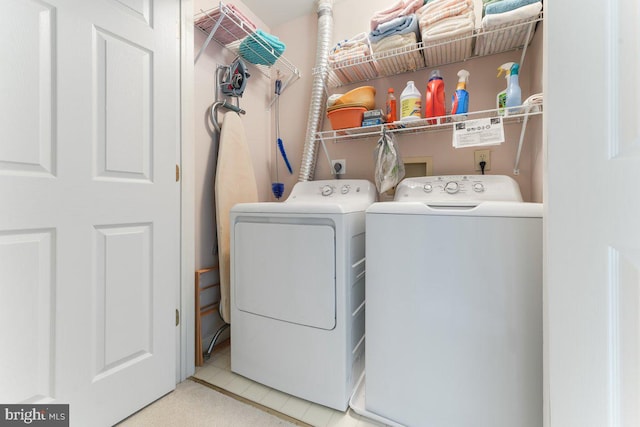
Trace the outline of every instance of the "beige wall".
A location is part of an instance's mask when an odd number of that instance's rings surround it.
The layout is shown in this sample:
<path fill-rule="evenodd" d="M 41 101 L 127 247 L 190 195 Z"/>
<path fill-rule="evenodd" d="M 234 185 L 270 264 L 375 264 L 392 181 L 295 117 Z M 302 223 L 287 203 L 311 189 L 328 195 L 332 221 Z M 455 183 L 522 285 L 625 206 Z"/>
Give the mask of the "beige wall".
<path fill-rule="evenodd" d="M 214 74 L 217 65 L 228 65 L 235 57 L 213 41 L 195 66 L 195 115 L 196 269 L 216 264 L 216 251 L 213 191 L 217 139 L 208 120 L 208 108 L 214 101 Z M 290 176 L 279 159 L 279 180 L 285 183 L 285 199 L 297 181 L 307 122 L 316 50 L 317 16 L 313 14 L 296 19 L 271 30 L 255 16 L 239 1 L 227 1 L 226 4 L 235 4 L 261 28 L 278 36 L 286 45 L 285 57 L 300 69 L 302 76 L 283 93 L 280 100 L 280 125 L 281 135 L 294 168 L 294 174 Z M 275 140 L 274 111 L 267 108 L 273 95 L 273 83 L 250 65 L 251 77 L 240 105 L 248 112 L 242 117 L 250 148 L 261 201 L 273 201 L 270 184 L 274 179 Z M 519 184 L 526 201 L 542 201 L 542 118 L 536 117 L 530 121 L 520 163 L 520 176 L 512 174 L 521 126 L 517 123 L 505 126 L 506 143 L 491 148 L 491 174 L 511 175 Z M 470 110 L 494 109 L 496 93 L 506 87 L 505 79 L 496 77 L 496 68 L 504 62 L 520 61 L 520 51 L 474 59 L 466 62 L 440 67 L 445 83 L 448 109 L 457 79 L 456 73 L 463 67 L 471 73 L 469 86 Z M 451 144 L 451 131 L 398 136 L 400 153 L 405 157 L 431 156 L 433 160 L 433 174 L 474 174 L 474 148 L 454 149 Z M 355 0 L 338 0 L 334 6 L 333 43 L 369 29 L 369 16 L 388 5 L 390 0 L 373 0 L 366 2 Z M 347 171 L 345 178 L 361 178 L 373 180 L 373 152 L 377 139 L 371 138 L 338 143 L 328 142 L 327 147 L 332 159 L 346 159 Z M 408 80 L 414 80 L 423 97 L 431 68 L 388 78 L 332 89 L 332 93 L 342 93 L 361 85 L 372 85 L 377 89 L 376 106 L 383 109 L 388 87 L 393 87 L 398 98 Z M 540 25 L 529 51 L 520 78 L 523 100 L 533 93 L 542 92 L 542 25 Z M 314 179 L 330 179 L 329 164 L 320 150 Z M 195 10 L 212 8 L 218 4 L 217 0 L 195 0 Z M 204 336 L 210 335 L 221 322 L 205 318 Z M 196 53 L 206 38 L 196 29 L 195 47 Z M 324 130 L 330 128 L 325 116 Z"/>
<path fill-rule="evenodd" d="M 213 40 L 196 64 L 194 80 L 195 88 L 195 152 L 196 162 L 195 166 L 196 216 L 196 267 L 201 268 L 214 264 L 217 259 L 213 256 L 215 227 L 213 205 L 213 191 L 217 144 L 218 139 L 209 120 L 209 108 L 215 99 L 215 73 L 217 65 L 229 65 L 236 57 Z M 271 134 L 271 119 L 268 106 L 272 90 L 272 83 L 253 66 L 249 65 L 250 76 L 244 94 L 240 101 L 240 106 L 248 112 L 241 117 L 245 127 L 246 134 L 252 157 L 260 198 L 266 200 L 271 192 L 268 160 L 270 153 L 267 135 Z M 237 4 L 260 28 L 268 28 L 251 13 L 240 1 L 227 1 L 226 4 Z M 218 0 L 196 0 L 195 5 L 196 13 L 201 8 L 206 10 L 218 5 Z M 195 35 L 195 50 L 198 51 L 207 37 L 197 29 Z M 220 108 L 218 117 L 223 121 L 223 109 Z"/>
<path fill-rule="evenodd" d="M 283 24 L 273 30 L 287 45 L 286 56 L 303 71 L 303 79 L 281 98 L 281 132 L 290 156 L 296 167 L 296 174 L 285 181 L 287 193 L 296 181 L 305 135 L 316 47 L 317 18 L 315 14 Z M 542 120 L 538 117 L 530 121 L 520 163 L 520 175 L 514 177 L 513 169 L 521 127 L 518 123 L 505 126 L 506 142 L 499 146 L 491 147 L 491 174 L 503 174 L 511 176 L 519 183 L 525 200 L 541 201 L 541 130 Z M 444 78 L 448 110 L 457 80 L 457 73 L 462 67 L 471 73 L 469 86 L 470 100 L 470 110 L 494 109 L 496 93 L 506 88 L 505 79 L 496 77 L 498 66 L 506 62 L 520 62 L 521 51 L 512 52 L 475 59 L 461 63 L 439 67 Z M 405 157 L 432 156 L 434 174 L 474 174 L 474 148 L 456 149 L 452 148 L 450 131 L 442 131 L 398 136 L 400 153 Z M 334 6 L 334 43 L 368 29 L 370 16 L 390 3 L 386 0 L 373 0 L 365 3 L 357 0 L 339 0 Z M 346 159 L 347 172 L 343 177 L 373 179 L 373 152 L 377 138 L 370 138 L 338 143 L 329 142 L 327 146 L 331 159 Z M 393 87 L 398 98 L 408 80 L 414 80 L 424 98 L 429 73 L 433 70 L 429 68 L 392 77 L 330 89 L 331 93 L 342 93 L 362 85 L 373 85 L 377 90 L 376 107 L 383 109 L 388 88 Z M 520 78 L 523 100 L 533 93 L 541 91 L 542 71 L 541 61 L 542 55 L 539 47 L 527 56 Z M 329 165 L 324 154 L 319 152 L 315 179 L 330 179 Z M 542 31 L 537 31 L 535 44 L 541 46 Z M 324 129 L 330 129 L 328 120 L 325 116 Z M 533 137 L 540 142 L 540 148 L 532 142 Z"/>
<path fill-rule="evenodd" d="M 301 78 L 285 90 L 280 100 L 280 132 L 295 174 L 289 175 L 279 157 L 279 178 L 285 185 L 285 198 L 297 180 L 306 130 L 316 48 L 317 16 L 313 14 L 296 19 L 271 30 L 254 15 L 239 1 L 229 1 L 239 6 L 259 27 L 278 36 L 287 46 L 285 53 L 286 58 L 301 70 Z M 217 139 L 208 121 L 208 109 L 214 99 L 214 73 L 217 64 L 228 65 L 235 57 L 213 41 L 195 66 L 196 178 L 196 265 L 200 268 L 214 263 L 213 179 Z M 247 110 L 247 115 L 242 117 L 250 146 L 261 201 L 274 201 L 270 186 L 275 177 L 273 165 L 275 157 L 275 117 L 273 109 L 267 109 L 273 93 L 273 83 L 250 65 L 252 74 L 240 105 Z M 506 143 L 491 148 L 491 174 L 507 174 L 518 181 L 525 200 L 542 201 L 542 117 L 530 119 L 520 164 L 520 175 L 514 177 L 513 169 L 521 127 L 519 123 L 505 126 Z M 464 68 L 471 72 L 469 86 L 470 110 L 495 109 L 495 95 L 506 86 L 505 79 L 496 78 L 496 68 L 504 62 L 520 61 L 520 50 L 439 67 L 444 78 L 448 110 L 460 68 Z M 452 149 L 450 131 L 441 131 L 411 135 L 398 135 L 399 149 L 404 157 L 432 156 L 434 174 L 474 174 L 473 148 Z M 373 0 L 366 3 L 355 0 L 338 0 L 334 6 L 334 43 L 368 29 L 370 15 L 388 5 L 388 0 Z M 370 138 L 338 143 L 328 142 L 327 148 L 332 159 L 346 159 L 347 171 L 345 178 L 363 178 L 373 180 L 373 152 L 377 138 Z M 384 108 L 387 88 L 393 87 L 398 98 L 408 80 L 414 80 L 424 97 L 428 76 L 432 69 L 425 69 L 392 77 L 331 89 L 331 93 L 342 93 L 361 85 L 373 85 L 377 90 L 376 107 Z M 540 24 L 529 50 L 520 77 L 523 100 L 533 93 L 542 92 L 542 24 Z M 320 148 L 314 179 L 326 179 L 331 177 L 327 160 Z M 196 0 L 195 10 L 213 8 L 218 1 Z M 195 49 L 199 49 L 206 36 L 196 30 Z M 324 115 L 324 129 L 330 129 L 328 121 Z"/>
<path fill-rule="evenodd" d="M 213 193 L 218 137 L 209 121 L 209 108 L 215 99 L 215 73 L 217 65 L 229 65 L 236 57 L 213 40 L 196 64 L 194 72 L 195 154 L 195 240 L 196 270 L 217 264 L 217 244 L 215 234 L 215 217 Z M 272 91 L 272 83 L 251 64 L 248 69 L 251 74 L 244 94 L 240 101 L 240 106 L 247 111 L 242 119 L 251 153 L 257 182 L 260 200 L 268 200 L 271 193 L 268 159 L 270 155 L 269 141 L 268 136 L 271 132 L 271 117 L 267 108 Z M 211 336 L 222 322 L 215 316 L 208 316 L 203 319 L 203 337 Z M 225 1 L 226 4 L 236 4 L 259 28 L 269 29 L 239 1 Z M 218 0 L 195 0 L 195 12 L 209 9 L 218 5 Z M 194 48 L 197 53 L 207 37 L 196 28 L 195 33 Z M 208 301 L 217 297 L 214 292 L 208 292 L 203 295 L 203 306 Z M 219 119 L 223 120 L 223 110 L 219 109 Z M 206 277 L 212 281 L 216 277 Z"/>

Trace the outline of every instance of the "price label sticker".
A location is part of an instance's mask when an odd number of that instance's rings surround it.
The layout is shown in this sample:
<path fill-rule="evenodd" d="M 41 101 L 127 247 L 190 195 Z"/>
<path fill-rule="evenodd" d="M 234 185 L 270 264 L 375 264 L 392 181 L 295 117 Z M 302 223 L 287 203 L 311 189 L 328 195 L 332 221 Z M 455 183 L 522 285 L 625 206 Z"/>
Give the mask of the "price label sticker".
<path fill-rule="evenodd" d="M 454 123 L 453 146 L 456 148 L 461 148 L 475 146 L 498 145 L 504 142 L 504 131 L 502 117 L 489 118 L 470 120 Z"/>

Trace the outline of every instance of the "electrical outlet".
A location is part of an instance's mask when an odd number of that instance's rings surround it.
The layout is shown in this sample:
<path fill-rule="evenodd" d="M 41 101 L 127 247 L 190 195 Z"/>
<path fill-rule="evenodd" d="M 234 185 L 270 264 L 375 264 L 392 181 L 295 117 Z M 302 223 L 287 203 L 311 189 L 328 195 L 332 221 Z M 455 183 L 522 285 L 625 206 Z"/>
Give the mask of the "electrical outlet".
<path fill-rule="evenodd" d="M 336 175 L 345 174 L 346 172 L 346 160 L 344 159 L 338 159 L 336 160 L 332 160 L 332 165 L 333 171 Z"/>
<path fill-rule="evenodd" d="M 490 150 L 478 150 L 474 151 L 474 159 L 475 171 L 481 171 L 480 162 L 485 160 L 486 164 L 484 170 L 487 171 L 491 169 L 490 152 Z"/>

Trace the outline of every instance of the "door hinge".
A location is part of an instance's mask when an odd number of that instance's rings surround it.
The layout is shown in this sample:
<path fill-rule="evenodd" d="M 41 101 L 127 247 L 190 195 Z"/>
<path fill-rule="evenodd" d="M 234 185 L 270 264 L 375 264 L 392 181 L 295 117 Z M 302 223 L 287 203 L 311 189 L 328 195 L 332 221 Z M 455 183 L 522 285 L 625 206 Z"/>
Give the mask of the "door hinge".
<path fill-rule="evenodd" d="M 176 182 L 178 182 L 180 178 L 180 170 L 179 165 L 176 164 Z"/>
<path fill-rule="evenodd" d="M 180 314 L 178 309 L 176 309 L 175 312 L 175 324 L 177 327 L 180 323 Z"/>

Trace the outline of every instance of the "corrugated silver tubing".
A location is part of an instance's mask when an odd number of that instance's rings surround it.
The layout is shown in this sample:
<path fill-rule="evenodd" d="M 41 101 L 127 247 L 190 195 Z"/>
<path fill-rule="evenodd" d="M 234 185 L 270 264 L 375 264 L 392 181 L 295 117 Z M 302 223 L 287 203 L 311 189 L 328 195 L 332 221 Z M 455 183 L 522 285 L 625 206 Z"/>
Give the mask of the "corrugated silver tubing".
<path fill-rule="evenodd" d="M 318 0 L 318 29 L 315 70 L 320 70 L 314 75 L 306 134 L 300 167 L 299 181 L 306 181 L 313 180 L 317 156 L 318 146 L 316 138 L 316 133 L 321 125 L 323 116 L 323 110 L 326 100 L 326 94 L 325 90 L 328 71 L 328 56 L 331 48 L 333 28 L 333 19 L 332 12 L 333 0 Z"/>

